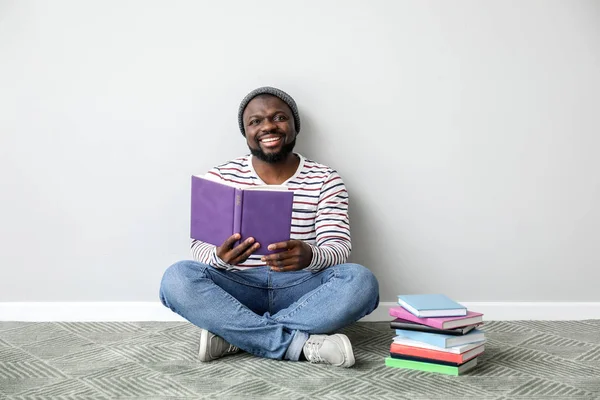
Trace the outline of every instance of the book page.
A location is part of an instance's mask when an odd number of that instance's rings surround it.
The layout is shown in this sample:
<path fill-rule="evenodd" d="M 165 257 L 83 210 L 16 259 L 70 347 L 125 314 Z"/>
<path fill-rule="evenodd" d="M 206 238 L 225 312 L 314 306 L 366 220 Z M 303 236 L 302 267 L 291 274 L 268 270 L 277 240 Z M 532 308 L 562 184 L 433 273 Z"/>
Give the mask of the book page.
<path fill-rule="evenodd" d="M 231 187 L 235 188 L 239 188 L 239 185 L 238 185 L 234 183 L 223 180 L 213 174 L 207 173 L 204 175 L 191 175 L 198 178 L 207 180 L 225 185 Z"/>
<path fill-rule="evenodd" d="M 289 191 L 289 187 L 282 185 L 258 185 L 256 186 L 246 187 L 241 190 L 256 190 L 275 191 Z"/>
<path fill-rule="evenodd" d="M 238 189 L 245 190 L 252 190 L 275 191 L 282 191 L 286 192 L 290 190 L 287 186 L 283 185 L 260 185 L 244 187 L 238 184 L 219 179 L 219 177 L 209 173 L 203 175 L 191 175 L 201 179 L 205 179 L 231 187 Z"/>

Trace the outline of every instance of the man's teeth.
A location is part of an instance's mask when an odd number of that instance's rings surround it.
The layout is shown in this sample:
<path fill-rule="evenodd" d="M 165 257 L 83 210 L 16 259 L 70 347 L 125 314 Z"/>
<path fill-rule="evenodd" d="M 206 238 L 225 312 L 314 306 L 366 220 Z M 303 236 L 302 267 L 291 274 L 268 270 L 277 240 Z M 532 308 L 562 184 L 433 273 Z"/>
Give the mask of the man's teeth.
<path fill-rule="evenodd" d="M 271 142 L 276 141 L 280 139 L 281 138 L 278 137 L 274 138 L 269 138 L 261 139 L 261 142 Z"/>

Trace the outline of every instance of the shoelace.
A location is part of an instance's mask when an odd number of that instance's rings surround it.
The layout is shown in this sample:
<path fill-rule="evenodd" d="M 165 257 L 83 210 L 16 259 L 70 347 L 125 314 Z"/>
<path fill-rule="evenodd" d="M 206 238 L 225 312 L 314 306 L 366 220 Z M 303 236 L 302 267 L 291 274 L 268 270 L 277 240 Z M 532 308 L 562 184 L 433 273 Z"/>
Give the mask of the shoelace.
<path fill-rule="evenodd" d="M 228 349 L 227 349 L 226 353 L 236 352 L 238 351 L 238 347 L 235 346 L 230 344 Z"/>
<path fill-rule="evenodd" d="M 322 363 L 326 361 L 321 357 L 319 352 L 320 344 L 321 343 L 313 342 L 308 342 L 305 344 L 305 348 L 307 352 L 306 357 L 310 363 Z"/>

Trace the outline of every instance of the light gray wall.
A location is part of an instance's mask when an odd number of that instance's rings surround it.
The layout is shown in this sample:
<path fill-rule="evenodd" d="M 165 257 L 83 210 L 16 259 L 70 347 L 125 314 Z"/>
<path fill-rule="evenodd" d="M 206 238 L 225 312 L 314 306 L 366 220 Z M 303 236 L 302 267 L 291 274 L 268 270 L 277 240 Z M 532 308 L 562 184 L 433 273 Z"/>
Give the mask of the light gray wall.
<path fill-rule="evenodd" d="M 263 84 L 278 86 L 292 94 L 300 105 L 303 124 L 298 151 L 339 170 L 350 189 L 354 260 L 368 265 L 380 279 L 383 301 L 393 301 L 398 293 L 442 292 L 464 301 L 599 301 L 600 150 L 600 4 L 596 1 L 325 1 L 293 2 L 271 1 L 0 1 L 0 301 L 156 301 L 159 282 L 165 267 L 188 256 L 189 176 L 247 151 L 236 124 L 237 104 L 248 91 Z"/>

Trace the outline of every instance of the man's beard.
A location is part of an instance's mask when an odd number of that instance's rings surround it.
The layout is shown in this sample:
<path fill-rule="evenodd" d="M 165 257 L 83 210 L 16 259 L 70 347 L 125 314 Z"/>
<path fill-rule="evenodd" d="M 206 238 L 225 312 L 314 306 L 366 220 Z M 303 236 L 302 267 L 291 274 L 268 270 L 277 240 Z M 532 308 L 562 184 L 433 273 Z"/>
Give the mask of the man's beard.
<path fill-rule="evenodd" d="M 283 145 L 280 151 L 275 153 L 271 153 L 267 154 L 261 148 L 259 144 L 256 149 L 249 146 L 252 156 L 256 157 L 262 161 L 272 164 L 276 164 L 284 161 L 287 157 L 293 150 L 295 146 L 296 140 L 295 137 L 292 142 Z"/>

